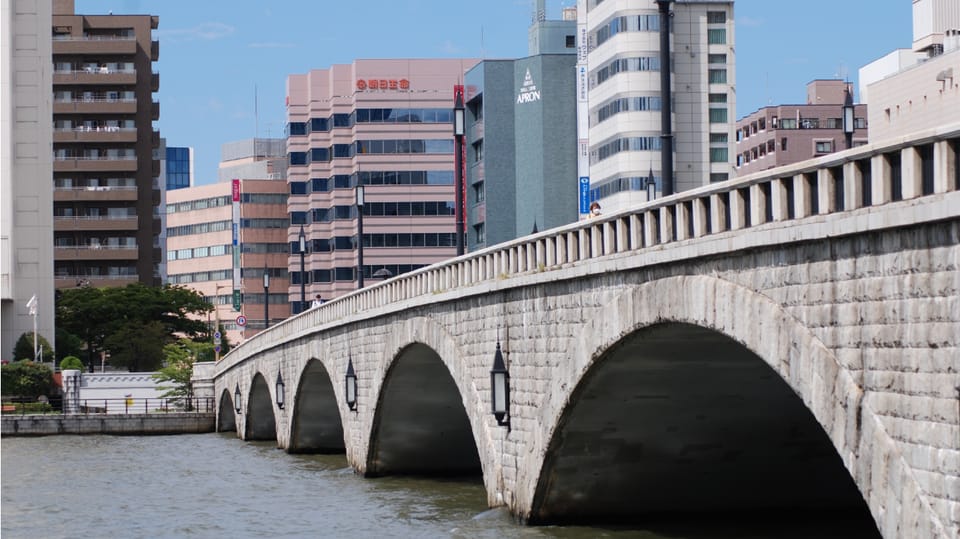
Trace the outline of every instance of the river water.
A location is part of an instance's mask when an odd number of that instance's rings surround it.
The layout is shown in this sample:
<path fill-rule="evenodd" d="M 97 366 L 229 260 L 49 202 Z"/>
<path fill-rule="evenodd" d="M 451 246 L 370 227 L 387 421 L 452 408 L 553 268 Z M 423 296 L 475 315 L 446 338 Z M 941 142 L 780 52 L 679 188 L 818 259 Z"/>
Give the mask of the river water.
<path fill-rule="evenodd" d="M 859 537 L 850 521 L 810 521 L 811 515 L 788 515 L 783 518 L 737 518 L 725 522 L 682 519 L 630 530 L 595 527 L 520 526 L 502 509 L 488 510 L 481 480 L 456 481 L 395 477 L 367 479 L 353 473 L 342 455 L 290 455 L 276 448 L 274 442 L 242 442 L 232 433 L 213 434 L 145 437 L 85 436 L 60 436 L 2 439 L 0 533 L 4 539 L 113 538 L 121 539 L 290 537 L 399 538 L 670 538 Z"/>

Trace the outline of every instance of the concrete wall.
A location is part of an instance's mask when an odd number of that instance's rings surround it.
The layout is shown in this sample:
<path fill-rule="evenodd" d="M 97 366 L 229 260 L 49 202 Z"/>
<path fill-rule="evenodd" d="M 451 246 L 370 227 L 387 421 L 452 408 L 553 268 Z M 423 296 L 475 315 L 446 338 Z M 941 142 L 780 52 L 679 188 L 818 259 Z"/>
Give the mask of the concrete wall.
<path fill-rule="evenodd" d="M 149 435 L 157 435 L 205 433 L 214 431 L 215 413 L 169 413 L 168 414 L 92 415 L 42 416 L 14 416 L 4 415 L 0 420 L 0 435 L 5 436 L 38 436 L 62 434 Z"/>

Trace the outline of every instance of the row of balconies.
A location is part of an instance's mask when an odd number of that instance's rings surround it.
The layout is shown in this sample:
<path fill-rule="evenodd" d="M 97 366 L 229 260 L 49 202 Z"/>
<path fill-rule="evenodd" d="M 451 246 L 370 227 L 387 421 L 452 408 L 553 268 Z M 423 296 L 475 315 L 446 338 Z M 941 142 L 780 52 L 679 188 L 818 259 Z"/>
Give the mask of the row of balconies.
<path fill-rule="evenodd" d="M 66 157 L 55 157 L 53 163 L 53 168 L 54 172 L 134 172 L 138 170 L 138 161 L 136 157 L 130 158 L 88 158 Z M 160 161 L 156 159 L 151 161 L 152 165 L 151 169 L 152 175 L 156 176 L 160 174 Z"/>
<path fill-rule="evenodd" d="M 53 55 L 66 55 L 70 54 L 85 55 L 134 55 L 137 51 L 137 42 L 135 38 L 123 36 L 54 36 L 52 47 Z M 159 41 L 151 40 L 150 53 L 151 61 L 159 61 Z"/>
<path fill-rule="evenodd" d="M 120 186 L 116 187 L 98 186 L 88 186 L 86 187 L 56 187 L 53 194 L 55 202 L 82 202 L 89 201 L 93 202 L 102 201 L 134 201 L 138 199 L 138 189 L 134 186 Z"/>
<path fill-rule="evenodd" d="M 60 85 L 134 85 L 138 82 L 136 70 L 112 71 L 101 69 L 88 70 L 58 70 L 53 72 L 53 86 Z M 151 75 L 151 92 L 159 92 L 159 73 L 154 71 Z"/>

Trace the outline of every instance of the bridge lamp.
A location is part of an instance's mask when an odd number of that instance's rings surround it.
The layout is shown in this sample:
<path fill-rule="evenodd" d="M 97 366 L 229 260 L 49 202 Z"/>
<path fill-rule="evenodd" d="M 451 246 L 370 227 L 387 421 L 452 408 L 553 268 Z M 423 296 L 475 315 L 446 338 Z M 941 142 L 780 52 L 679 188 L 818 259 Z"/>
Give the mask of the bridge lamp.
<path fill-rule="evenodd" d="M 354 368 L 352 364 L 352 358 L 348 358 L 348 365 L 345 377 L 345 386 L 346 404 L 351 411 L 355 411 L 357 406 L 357 379 Z"/>
<path fill-rule="evenodd" d="M 238 382 L 234 394 L 234 398 L 235 410 L 237 414 L 241 413 L 242 406 L 241 405 L 241 394 Z"/>
<path fill-rule="evenodd" d="M 509 380 L 509 373 L 506 368 L 501 350 L 500 342 L 497 342 L 493 368 L 490 372 L 491 380 L 491 395 L 492 411 L 497 421 L 498 426 L 506 426 L 510 430 L 509 403 L 509 393 L 510 389 Z"/>
<path fill-rule="evenodd" d="M 276 391 L 276 403 L 279 409 L 283 409 L 285 402 L 285 384 L 282 377 L 282 375 L 278 370 L 278 374 L 275 387 Z"/>
<path fill-rule="evenodd" d="M 848 86 L 845 92 L 845 97 L 844 104 L 842 107 L 842 125 L 847 149 L 852 148 L 852 139 L 855 128 L 855 110 L 852 95 Z"/>

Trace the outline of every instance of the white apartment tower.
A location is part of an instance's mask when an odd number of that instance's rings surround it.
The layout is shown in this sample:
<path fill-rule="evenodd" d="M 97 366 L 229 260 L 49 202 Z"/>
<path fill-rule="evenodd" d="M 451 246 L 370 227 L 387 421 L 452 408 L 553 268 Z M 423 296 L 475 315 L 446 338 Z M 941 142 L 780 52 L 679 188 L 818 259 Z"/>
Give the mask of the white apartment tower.
<path fill-rule="evenodd" d="M 588 86 L 586 108 L 588 116 L 587 144 L 588 156 L 584 156 L 584 136 L 581 131 L 581 158 L 589 158 L 590 198 L 600 202 L 605 213 L 645 201 L 651 196 L 660 196 L 662 185 L 661 157 L 663 96 L 661 90 L 660 6 L 656 0 L 579 0 L 579 15 L 586 14 L 577 38 L 585 41 L 587 54 L 587 79 L 579 82 Z M 674 0 L 667 5 L 672 14 L 670 32 L 672 133 L 673 137 L 673 190 L 677 192 L 728 179 L 735 174 L 733 165 L 736 110 L 733 0 Z"/>

